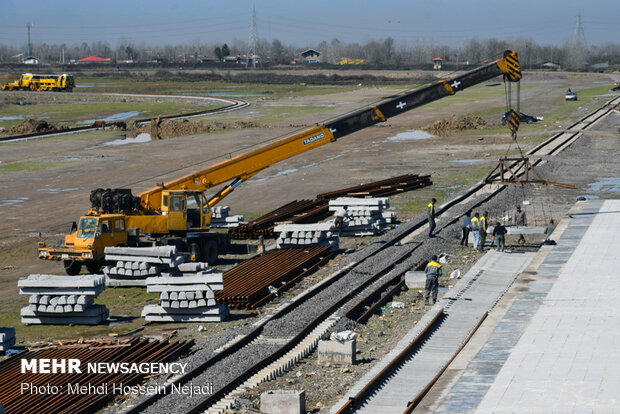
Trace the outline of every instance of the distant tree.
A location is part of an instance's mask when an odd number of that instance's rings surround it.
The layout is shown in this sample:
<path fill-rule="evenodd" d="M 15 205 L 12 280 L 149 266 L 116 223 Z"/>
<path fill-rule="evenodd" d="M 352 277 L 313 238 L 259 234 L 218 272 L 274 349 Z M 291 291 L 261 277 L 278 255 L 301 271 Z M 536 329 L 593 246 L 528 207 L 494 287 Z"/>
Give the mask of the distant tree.
<path fill-rule="evenodd" d="M 285 49 L 283 44 L 277 39 L 273 39 L 270 50 L 271 58 L 274 63 L 277 64 L 285 63 L 287 60 Z"/>
<path fill-rule="evenodd" d="M 230 50 L 227 44 L 224 44 L 221 49 L 221 53 L 223 57 L 224 58 L 230 55 Z"/>
<path fill-rule="evenodd" d="M 214 49 L 214 53 L 216 57 L 219 61 L 222 61 L 224 56 L 222 52 L 222 49 L 218 46 Z"/>

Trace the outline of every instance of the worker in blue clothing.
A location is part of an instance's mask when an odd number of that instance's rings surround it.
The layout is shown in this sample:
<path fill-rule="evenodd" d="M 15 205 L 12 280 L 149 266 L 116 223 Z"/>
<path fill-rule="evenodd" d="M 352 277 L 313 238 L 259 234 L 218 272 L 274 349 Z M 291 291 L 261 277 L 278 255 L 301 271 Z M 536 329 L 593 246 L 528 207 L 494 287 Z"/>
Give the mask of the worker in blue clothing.
<path fill-rule="evenodd" d="M 430 305 L 429 299 L 432 298 L 434 304 L 436 303 L 438 292 L 438 279 L 442 274 L 441 264 L 438 263 L 438 257 L 435 255 L 433 255 L 430 262 L 429 261 L 425 269 L 426 276 L 425 289 L 425 305 Z"/>
<path fill-rule="evenodd" d="M 467 246 L 468 244 L 468 239 L 471 228 L 471 222 L 472 220 L 471 215 L 471 211 L 467 211 L 464 217 L 462 228 L 462 238 L 460 244 L 463 245 Z"/>
<path fill-rule="evenodd" d="M 429 223 L 429 237 L 435 237 L 433 233 L 434 230 L 436 226 L 435 219 L 435 204 L 437 200 L 434 198 L 432 198 L 431 203 L 428 204 L 427 209 L 427 216 Z"/>

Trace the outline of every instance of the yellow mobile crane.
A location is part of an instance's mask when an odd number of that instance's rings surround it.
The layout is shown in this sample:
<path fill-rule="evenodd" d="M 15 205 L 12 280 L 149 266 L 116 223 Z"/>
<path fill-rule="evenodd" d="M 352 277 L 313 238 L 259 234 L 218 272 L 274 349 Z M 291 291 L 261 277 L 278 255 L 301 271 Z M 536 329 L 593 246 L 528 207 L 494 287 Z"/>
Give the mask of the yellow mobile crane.
<path fill-rule="evenodd" d="M 71 275 L 78 274 L 84 263 L 90 273 L 99 271 L 104 262 L 104 250 L 106 246 L 143 245 L 176 245 L 180 251 L 194 259 L 215 263 L 219 254 L 226 253 L 229 245 L 228 235 L 209 231 L 212 213 L 210 209 L 229 194 L 240 184 L 271 165 L 294 156 L 324 145 L 354 132 L 383 121 L 391 117 L 436 100 L 500 75 L 504 76 L 505 81 L 519 82 L 522 76 L 516 52 L 506 51 L 502 58 L 448 80 L 441 80 L 422 88 L 404 93 L 373 106 L 363 108 L 324 123 L 291 134 L 258 149 L 221 162 L 207 168 L 155 187 L 134 197 L 129 189 L 96 189 L 91 192 L 91 207 L 88 213 L 72 226 L 71 233 L 65 236 L 64 244 L 59 247 L 46 247 L 42 241 L 39 245 L 38 254 L 41 259 L 63 261 L 66 272 Z M 205 196 L 205 191 L 225 183 L 229 183 L 209 199 Z"/>
<path fill-rule="evenodd" d="M 66 91 L 71 92 L 75 85 L 74 79 L 72 75 L 64 74 L 38 74 L 26 73 L 19 76 L 21 77 L 13 82 L 7 83 L 1 86 L 1 90 L 22 90 L 45 91 Z"/>

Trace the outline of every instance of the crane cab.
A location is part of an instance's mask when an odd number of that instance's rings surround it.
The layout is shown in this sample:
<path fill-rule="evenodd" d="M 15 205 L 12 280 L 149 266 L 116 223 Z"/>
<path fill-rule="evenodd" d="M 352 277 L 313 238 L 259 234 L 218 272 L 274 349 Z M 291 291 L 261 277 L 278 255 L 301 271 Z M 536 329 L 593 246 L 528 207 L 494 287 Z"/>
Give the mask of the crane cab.
<path fill-rule="evenodd" d="M 169 231 L 206 230 L 210 228 L 212 213 L 207 200 L 203 192 L 198 191 L 176 190 L 164 190 L 162 193 L 162 216 L 167 216 L 167 226 Z"/>

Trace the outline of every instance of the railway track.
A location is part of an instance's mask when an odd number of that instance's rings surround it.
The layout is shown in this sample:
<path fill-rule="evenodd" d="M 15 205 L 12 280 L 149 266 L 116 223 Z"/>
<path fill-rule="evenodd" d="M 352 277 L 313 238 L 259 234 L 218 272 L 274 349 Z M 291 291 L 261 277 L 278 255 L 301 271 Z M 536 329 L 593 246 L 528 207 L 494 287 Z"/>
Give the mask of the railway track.
<path fill-rule="evenodd" d="M 161 119 L 175 120 L 180 119 L 185 119 L 208 115 L 212 115 L 229 112 L 241 109 L 250 105 L 249 103 L 241 100 L 226 98 L 202 96 L 164 95 L 132 94 L 116 94 L 108 93 L 101 96 L 128 97 L 138 97 L 176 99 L 182 98 L 200 101 L 219 102 L 226 105 L 224 107 L 173 115 L 158 117 Z M 24 134 L 0 137 L 0 143 L 18 142 L 31 139 L 37 139 L 58 136 L 105 129 L 106 125 L 102 126 L 89 125 L 89 126 L 72 127 L 58 132 L 39 132 Z M 151 122 L 151 118 L 135 119 L 136 124 L 145 124 Z M 117 123 L 109 123 L 107 126 L 113 126 Z"/>
<path fill-rule="evenodd" d="M 388 281 L 393 281 L 421 262 L 411 258 L 412 254 L 427 243 L 432 243 L 437 239 L 426 239 L 417 242 L 413 239 L 425 230 L 427 219 L 419 219 L 392 231 L 354 256 L 348 264 L 330 276 L 281 306 L 272 313 L 254 324 L 252 331 L 239 337 L 184 375 L 171 379 L 166 386 L 173 384 L 184 384 L 192 380 L 205 381 L 226 377 L 226 383 L 214 389 L 215 393 L 207 398 L 187 398 L 166 403 L 164 394 L 155 394 L 138 402 L 128 409 L 126 413 L 149 412 L 160 412 L 173 406 L 177 412 L 195 413 L 202 412 L 222 412 L 233 405 L 235 397 L 261 382 L 269 380 L 287 370 L 313 350 L 321 335 L 334 325 L 341 315 L 357 303 L 372 294 L 378 285 L 384 287 Z M 465 212 L 483 204 L 499 194 L 506 187 L 479 183 L 437 208 L 437 233 L 441 233 L 459 221 Z M 616 97 L 602 107 L 588 115 L 529 151 L 528 155 L 539 156 L 556 154 L 574 142 L 580 134 L 615 109 L 620 102 L 620 97 Z M 308 307 L 311 301 L 320 302 L 318 309 Z M 546 161 L 539 159 L 531 163 L 538 165 Z M 280 329 L 289 335 L 274 334 Z M 267 351 L 260 345 L 270 344 Z M 516 169 L 515 174 L 523 174 L 522 170 Z M 236 369 L 231 368 L 234 360 Z"/>

